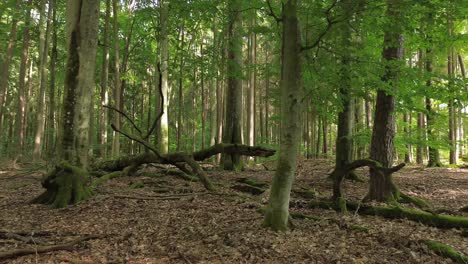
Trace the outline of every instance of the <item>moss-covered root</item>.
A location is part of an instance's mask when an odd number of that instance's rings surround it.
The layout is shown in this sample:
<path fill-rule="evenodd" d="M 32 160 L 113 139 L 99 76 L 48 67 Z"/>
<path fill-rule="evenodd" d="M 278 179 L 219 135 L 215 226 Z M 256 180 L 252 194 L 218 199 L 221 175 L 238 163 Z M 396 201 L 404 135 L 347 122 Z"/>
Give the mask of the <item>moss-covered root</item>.
<path fill-rule="evenodd" d="M 88 198 L 93 194 L 87 185 L 88 181 L 88 175 L 86 171 L 74 166 L 64 160 L 50 173 L 47 176 L 42 182 L 42 186 L 47 190 L 31 202 L 50 205 L 54 208 L 62 208 L 71 204 L 75 204 Z"/>
<path fill-rule="evenodd" d="M 354 171 L 352 171 L 346 175 L 345 178 L 345 179 L 350 180 L 354 182 L 364 182 L 364 179 L 363 179 L 357 175 Z"/>
<path fill-rule="evenodd" d="M 406 219 L 422 223 L 426 225 L 442 228 L 468 228 L 468 218 L 464 217 L 430 213 L 425 211 L 410 209 L 398 206 L 372 206 L 363 204 L 359 206 L 356 203 L 348 202 L 346 204 L 348 210 L 353 211 L 357 210 L 359 214 L 382 216 L 383 218 L 398 219 L 406 218 Z M 325 201 L 311 201 L 310 205 L 313 207 L 318 207 L 322 208 L 340 210 L 340 209 L 335 202 Z"/>
<path fill-rule="evenodd" d="M 415 196 L 411 196 L 401 192 L 399 194 L 399 202 L 404 203 L 412 204 L 422 209 L 428 209 L 432 208 L 432 205 L 430 203 L 423 199 Z"/>
<path fill-rule="evenodd" d="M 427 245 L 429 249 L 430 249 L 440 256 L 447 257 L 451 259 L 455 262 L 464 264 L 468 263 L 468 257 L 460 253 L 448 245 L 437 241 L 431 240 L 425 240 L 422 242 Z"/>

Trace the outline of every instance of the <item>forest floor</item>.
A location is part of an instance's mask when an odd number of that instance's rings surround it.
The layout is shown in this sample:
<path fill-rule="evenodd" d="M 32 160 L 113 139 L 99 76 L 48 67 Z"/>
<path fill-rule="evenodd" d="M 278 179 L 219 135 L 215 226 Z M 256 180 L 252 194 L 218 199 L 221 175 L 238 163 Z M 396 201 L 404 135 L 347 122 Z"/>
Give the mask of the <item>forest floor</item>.
<path fill-rule="evenodd" d="M 292 194 L 291 211 L 321 218 L 321 220 L 303 219 L 294 219 L 294 229 L 286 232 L 275 233 L 262 227 L 262 216 L 258 209 L 266 205 L 268 194 L 253 195 L 236 190 L 240 177 L 270 182 L 274 172 L 258 167 L 237 173 L 208 170 L 208 175 L 216 184 L 219 194 L 207 194 L 199 182 L 189 182 L 173 175 L 161 174 L 158 168 L 148 167 L 139 175 L 114 179 L 101 186 L 94 197 L 82 203 L 63 209 L 51 209 L 46 206 L 28 203 L 43 191 L 40 182 L 42 173 L 20 170 L 0 171 L 0 252 L 22 248 L 31 248 L 52 244 L 61 244 L 86 235 L 101 235 L 97 238 L 88 240 L 75 245 L 68 250 L 34 254 L 5 260 L 4 263 L 453 263 L 450 259 L 439 256 L 427 248 L 421 240 L 432 239 L 445 243 L 468 256 L 468 238 L 461 236 L 461 230 L 429 227 L 409 220 L 392 220 L 371 216 L 361 216 L 351 212 L 347 215 L 342 215 L 330 210 L 308 208 L 308 201 L 315 198 L 305 198 L 304 190 L 312 190 L 320 197 L 331 197 L 331 182 L 327 178 L 333 166 L 328 160 L 307 160 L 300 162 Z M 468 169 L 435 168 L 431 169 L 408 166 L 395 174 L 395 180 L 402 191 L 428 200 L 437 208 L 457 211 L 468 204 Z M 358 170 L 359 174 L 365 179 L 364 183 L 345 182 L 346 197 L 357 200 L 362 199 L 367 190 L 367 170 Z M 1 237 L 2 232 L 15 232 L 33 240 L 23 242 L 13 238 Z M 467 217 L 468 213 L 459 213 Z"/>

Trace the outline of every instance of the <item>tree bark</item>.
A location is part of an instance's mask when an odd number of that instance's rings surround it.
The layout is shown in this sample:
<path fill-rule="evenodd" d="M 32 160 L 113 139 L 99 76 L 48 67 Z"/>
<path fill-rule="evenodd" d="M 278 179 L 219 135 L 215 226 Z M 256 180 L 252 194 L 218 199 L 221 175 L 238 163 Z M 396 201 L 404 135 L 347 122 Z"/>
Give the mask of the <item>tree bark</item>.
<path fill-rule="evenodd" d="M 432 108 L 432 102 L 431 98 L 427 97 L 426 96 L 425 100 L 427 124 L 427 134 L 429 142 L 432 142 L 436 140 L 436 136 L 433 130 L 433 126 L 435 122 L 435 112 Z M 428 167 L 441 167 L 442 165 L 440 159 L 440 155 L 438 149 L 429 144 L 429 154 Z M 427 73 L 432 74 L 433 69 L 432 54 L 432 50 L 428 48 L 426 51 L 426 55 L 425 68 Z M 426 82 L 427 89 L 431 89 L 432 84 L 431 75 Z M 423 128 L 423 116 L 421 116 L 421 125 Z M 422 152 L 421 155 L 422 157 Z"/>
<path fill-rule="evenodd" d="M 17 101 L 18 99 L 18 106 L 16 118 L 16 136 L 15 143 L 16 154 L 19 154 L 23 152 L 25 137 L 26 130 L 25 119 L 27 103 L 26 90 L 25 84 L 28 62 L 30 38 L 30 32 L 32 0 L 28 0 L 26 8 L 25 19 L 24 17 L 25 27 L 23 33 L 23 38 L 22 47 L 20 68 L 19 75 Z"/>
<path fill-rule="evenodd" d="M 48 106 L 49 110 L 48 115 L 47 152 L 48 157 L 54 157 L 55 153 L 56 126 L 55 117 L 56 108 L 55 101 L 55 92 L 56 70 L 56 66 L 58 53 L 57 48 L 57 24 L 56 11 L 57 9 L 55 0 L 50 0 L 49 5 L 51 5 L 52 11 L 52 46 L 50 62 L 50 79 L 48 97 Z"/>
<path fill-rule="evenodd" d="M 101 69 L 100 84 L 100 105 L 99 124 L 98 141 L 100 145 L 100 157 L 107 157 L 108 131 L 107 125 L 108 123 L 108 109 L 102 106 L 109 104 L 108 86 L 109 72 L 109 44 L 110 46 L 109 37 L 110 20 L 111 4 L 111 0 L 106 0 L 105 23 L 103 33 L 102 63 Z"/>
<path fill-rule="evenodd" d="M 47 65 L 49 45 L 50 35 L 52 6 L 49 3 L 48 7 L 47 14 L 41 13 L 41 17 L 45 17 L 46 21 L 46 26 L 45 31 L 40 23 L 40 33 L 39 70 L 40 87 L 39 89 L 38 100 L 36 126 L 36 131 L 34 139 L 34 159 L 39 159 L 42 155 L 44 130 L 45 124 L 45 108 L 46 96 L 47 75 L 48 73 L 46 64 Z M 47 0 L 44 0 L 42 4 L 44 9 L 45 8 Z"/>
<path fill-rule="evenodd" d="M 274 230 L 287 230 L 289 219 L 289 207 L 290 193 L 294 179 L 297 163 L 297 157 L 300 144 L 300 137 L 301 123 L 300 118 L 302 109 L 301 64 L 299 24 L 297 14 L 297 0 L 288 0 L 283 6 L 282 20 L 283 24 L 282 37 L 282 59 L 281 82 L 281 114 L 282 118 L 281 135 L 281 141 L 277 168 L 272 183 L 269 201 L 265 216 L 264 225 L 270 227 Z"/>
<path fill-rule="evenodd" d="M 223 143 L 227 143 L 240 144 L 242 141 L 242 133 L 241 129 L 242 123 L 242 65 L 242 45 L 241 12 L 242 6 L 240 0 L 228 0 L 228 52 L 227 71 L 226 71 L 228 79 L 227 78 L 226 108 L 225 125 L 223 128 Z M 238 154 L 228 155 L 224 154 L 222 157 L 222 164 L 224 169 L 229 170 L 242 169 L 242 162 Z"/>
<path fill-rule="evenodd" d="M 41 184 L 47 190 L 32 202 L 49 204 L 56 208 L 64 207 L 70 204 L 78 203 L 92 195 L 86 185 L 87 179 L 86 169 L 88 165 L 89 123 L 90 123 L 89 110 L 94 88 L 94 76 L 97 46 L 99 13 L 99 1 L 89 0 L 67 0 L 67 22 L 66 26 L 67 52 L 67 59 L 65 77 L 65 93 L 63 99 L 62 136 L 59 156 L 62 160 L 48 175 Z"/>
<path fill-rule="evenodd" d="M 9 35 L 9 39 L 4 61 L 0 66 L 0 119 L 5 118 L 4 117 L 4 113 L 3 108 L 5 103 L 5 99 L 7 92 L 10 68 L 11 64 L 11 60 L 13 55 L 13 50 L 15 45 L 17 32 L 17 28 L 18 16 L 13 14 L 13 18 L 11 22 L 11 30 Z M 15 11 L 20 10 L 22 0 L 17 0 L 15 6 Z M 1 119 L 0 122 L 0 131 L 3 131 L 3 123 Z"/>
<path fill-rule="evenodd" d="M 117 0 L 112 0 L 113 10 L 113 20 L 114 54 L 114 104 L 116 109 L 122 110 L 121 102 L 120 97 L 121 93 L 120 68 L 119 59 L 120 61 L 119 54 L 119 48 L 118 25 L 118 9 Z M 118 156 L 120 151 L 120 140 L 119 135 L 114 132 L 113 135 L 112 156 Z M 117 129 L 120 129 L 121 123 L 121 115 L 115 115 L 114 120 L 114 124 Z"/>
<path fill-rule="evenodd" d="M 160 3 L 160 24 L 161 28 L 160 37 L 160 43 L 161 47 L 160 51 L 161 69 L 162 93 L 164 98 L 162 112 L 163 110 L 163 114 L 158 125 L 157 132 L 158 130 L 158 146 L 162 153 L 168 153 L 169 148 L 168 115 L 168 110 L 169 100 L 168 96 L 169 92 L 168 73 L 169 56 L 168 21 L 169 4 L 169 0 L 162 0 Z"/>
<path fill-rule="evenodd" d="M 403 57 L 403 36 L 401 35 L 399 23 L 400 16 L 400 0 L 395 1 L 389 0 L 387 2 L 388 9 L 386 15 L 390 22 L 397 25 L 386 29 L 384 36 L 384 40 L 382 57 L 385 64 L 385 72 L 382 81 L 392 86 L 393 92 L 389 93 L 382 89 L 378 90 L 375 110 L 375 114 L 370 153 L 371 159 L 375 160 L 381 163 L 383 167 L 389 167 L 393 164 L 394 156 L 395 117 L 395 99 L 393 93 L 398 87 L 398 63 Z M 368 196 L 369 200 L 385 201 L 394 197 L 397 191 L 393 183 L 391 175 L 382 175 L 373 169 L 370 169 L 370 186 Z"/>
<path fill-rule="evenodd" d="M 349 70 L 350 66 L 350 52 L 349 48 L 351 45 L 351 31 L 347 21 L 342 23 L 341 28 L 341 42 L 343 49 L 343 55 L 341 59 L 340 78 L 340 95 L 343 109 L 338 114 L 338 120 L 336 144 L 336 150 L 335 169 L 339 169 L 345 166 L 351 162 L 353 158 L 353 143 L 352 139 L 353 125 L 353 113 L 354 105 L 353 107 L 354 100 L 351 93 L 351 79 Z M 351 19 L 351 2 L 346 0 L 343 4 L 344 14 L 347 19 Z"/>

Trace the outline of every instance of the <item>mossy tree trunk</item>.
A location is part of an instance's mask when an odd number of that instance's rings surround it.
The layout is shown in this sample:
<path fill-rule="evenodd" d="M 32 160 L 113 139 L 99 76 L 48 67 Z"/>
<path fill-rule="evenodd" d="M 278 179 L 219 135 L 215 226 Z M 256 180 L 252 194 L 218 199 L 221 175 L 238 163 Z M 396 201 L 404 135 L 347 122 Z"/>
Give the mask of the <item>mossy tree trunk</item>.
<path fill-rule="evenodd" d="M 67 58 L 65 82 L 65 91 L 63 105 L 62 134 L 59 155 L 63 159 L 49 175 L 43 180 L 42 185 L 47 190 L 33 201 L 39 203 L 50 204 L 54 207 L 62 207 L 79 202 L 89 197 L 90 192 L 87 186 L 87 174 L 86 169 L 88 161 L 89 127 L 90 119 L 89 115 L 94 86 L 94 76 L 98 29 L 99 1 L 89 0 L 67 0 L 67 22 L 66 26 L 67 38 Z"/>
<path fill-rule="evenodd" d="M 281 141 L 277 169 L 272 182 L 271 191 L 268 205 L 265 216 L 264 225 L 275 230 L 287 230 L 289 219 L 289 207 L 290 193 L 293 182 L 297 164 L 297 156 L 300 142 L 301 116 L 301 74 L 301 58 L 300 53 L 301 49 L 300 42 L 299 25 L 297 14 L 297 0 L 289 0 L 284 3 L 283 7 L 282 22 L 283 23 L 282 42 L 281 99 L 281 114 L 282 118 L 281 133 Z"/>
<path fill-rule="evenodd" d="M 393 94 L 397 89 L 398 81 L 398 63 L 403 57 L 403 37 L 401 33 L 401 26 L 399 22 L 401 16 L 399 12 L 400 4 L 400 0 L 393 1 L 387 0 L 387 15 L 389 22 L 385 30 L 382 56 L 385 64 L 385 72 L 382 78 L 383 85 L 387 84 L 391 86 L 392 92 L 388 92 L 384 89 L 378 89 L 376 103 L 370 155 L 372 159 L 381 163 L 383 167 L 390 167 L 394 159 L 395 116 L 395 98 Z M 369 200 L 386 201 L 397 195 L 398 191 L 393 183 L 391 174 L 383 175 L 377 171 L 371 168 L 370 171 L 370 186 L 368 196 Z"/>

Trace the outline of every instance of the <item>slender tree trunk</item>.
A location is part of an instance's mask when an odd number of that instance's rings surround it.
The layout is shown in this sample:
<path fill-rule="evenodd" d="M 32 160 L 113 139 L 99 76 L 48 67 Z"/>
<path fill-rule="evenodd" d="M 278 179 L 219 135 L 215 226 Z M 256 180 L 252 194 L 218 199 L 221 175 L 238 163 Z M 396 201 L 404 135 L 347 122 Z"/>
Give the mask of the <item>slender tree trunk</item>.
<path fill-rule="evenodd" d="M 228 60 L 227 67 L 228 83 L 226 97 L 226 122 L 223 128 L 223 142 L 226 143 L 241 144 L 242 140 L 242 80 L 240 75 L 242 74 L 242 47 L 241 12 L 242 6 L 240 0 L 228 0 L 228 32 L 229 36 L 228 43 Z M 241 169 L 242 166 L 240 156 L 236 154 L 222 154 L 222 160 L 223 168 L 228 170 Z"/>
<path fill-rule="evenodd" d="M 447 62 L 449 81 L 449 89 L 450 97 L 448 105 L 449 115 L 449 140 L 451 148 L 449 154 L 449 164 L 457 164 L 457 157 L 458 159 L 457 150 L 457 130 L 456 109 L 454 95 L 454 85 L 453 81 L 454 75 L 454 63 L 455 63 L 453 55 L 453 51 L 450 51 L 448 57 L 448 64 Z"/>
<path fill-rule="evenodd" d="M 249 37 L 250 41 L 249 40 L 250 45 L 249 54 L 250 69 L 249 74 L 249 82 L 248 105 L 248 120 L 247 124 L 248 136 L 248 145 L 253 146 L 255 145 L 255 81 L 256 83 L 255 69 L 254 69 L 256 62 L 256 36 L 254 32 L 251 32 Z M 253 27 L 255 26 L 255 16 L 253 16 L 250 22 L 250 26 Z"/>
<path fill-rule="evenodd" d="M 5 102 L 5 98 L 7 93 L 9 76 L 11 61 L 16 40 L 18 16 L 14 14 L 11 24 L 11 30 L 9 35 L 9 39 L 6 52 L 4 56 L 5 60 L 3 62 L 0 66 L 0 119 L 4 119 L 4 113 L 3 109 Z M 21 6 L 21 0 L 17 0 L 15 6 L 15 11 L 19 11 Z M 3 131 L 3 121 L 0 120 L 0 131 Z"/>
<path fill-rule="evenodd" d="M 300 143 L 300 131 L 301 123 L 300 118 L 302 109 L 301 104 L 302 100 L 300 40 L 299 25 L 297 15 L 297 0 L 289 0 L 283 4 L 282 20 L 283 24 L 281 86 L 281 110 L 282 120 L 281 141 L 277 168 L 272 183 L 270 197 L 265 216 L 264 225 L 270 227 L 274 230 L 286 230 L 288 226 L 289 216 L 289 207 L 290 193 L 294 179 L 297 163 L 297 159 Z"/>
<path fill-rule="evenodd" d="M 39 159 L 42 154 L 43 143 L 42 142 L 44 134 L 45 120 L 45 106 L 46 98 L 45 94 L 47 82 L 47 64 L 49 45 L 50 34 L 52 6 L 49 3 L 48 8 L 47 15 L 43 14 L 40 15 L 46 17 L 46 25 L 45 32 L 44 32 L 41 24 L 41 30 L 42 28 L 40 40 L 43 44 L 40 44 L 40 53 L 39 51 L 40 61 L 39 65 L 40 87 L 38 97 L 37 117 L 35 138 L 34 153 L 34 159 Z M 44 0 L 43 5 L 45 6 L 47 1 Z"/>
<path fill-rule="evenodd" d="M 206 127 L 206 97 L 207 97 L 205 89 L 204 70 L 204 65 L 203 60 L 204 62 L 204 56 L 203 51 L 204 53 L 203 46 L 203 42 L 200 47 L 200 51 L 201 57 L 200 55 L 201 60 L 200 67 L 200 74 L 201 94 L 201 124 L 202 128 L 201 135 L 201 148 L 203 149 L 205 148 L 205 144 L 206 132 L 205 133 Z"/>
<path fill-rule="evenodd" d="M 269 53 L 267 49 L 266 54 L 266 76 L 265 83 L 266 81 L 265 88 L 265 136 L 265 143 L 268 144 L 270 143 L 270 136 L 269 117 L 269 111 L 270 113 L 269 104 L 270 84 L 270 73 L 269 62 L 270 64 L 269 57 Z"/>
<path fill-rule="evenodd" d="M 384 90 L 378 90 L 375 111 L 375 116 L 372 136 L 370 158 L 379 162 L 385 167 L 391 167 L 394 159 L 395 114 L 395 99 L 393 95 L 388 93 Z M 383 52 L 382 54 L 385 65 L 385 73 L 381 81 L 391 84 L 392 88 L 396 90 L 398 86 L 398 67 L 397 62 L 402 60 L 403 56 L 403 37 L 399 31 L 400 26 L 393 26 L 385 31 L 384 38 Z M 383 175 L 372 169 L 370 171 L 370 185 L 368 198 L 372 200 L 385 201 L 390 198 L 397 198 L 398 191 L 392 180 L 391 175 Z M 401 14 L 399 13 L 400 5 L 400 1 L 387 0 L 388 9 L 386 15 L 391 23 L 398 25 Z"/>
<path fill-rule="evenodd" d="M 168 25 L 169 0 L 164 0 L 160 2 L 160 25 L 161 29 L 160 36 L 160 43 L 161 47 L 160 51 L 161 67 L 161 79 L 162 83 L 161 86 L 164 99 L 163 106 L 163 114 L 158 125 L 158 132 L 159 137 L 158 140 L 157 145 L 162 153 L 167 153 L 169 149 L 168 114 L 169 97 L 168 99 L 169 91 L 168 74 L 169 52 Z"/>
<path fill-rule="evenodd" d="M 405 123 L 404 130 L 405 135 L 407 135 L 410 139 L 411 137 L 411 114 L 408 114 L 406 111 L 403 115 L 403 122 Z M 411 144 L 407 144 L 406 146 L 405 159 L 405 163 L 412 163 L 413 157 L 413 153 Z"/>
<path fill-rule="evenodd" d="M 15 143 L 16 154 L 23 153 L 24 148 L 26 128 L 25 123 L 25 119 L 27 103 L 26 90 L 25 84 L 26 78 L 26 74 L 28 63 L 30 36 L 31 12 L 32 4 L 32 0 L 28 0 L 26 8 L 26 11 L 24 20 L 25 24 L 25 28 L 23 32 L 23 37 L 21 57 L 18 86 L 18 106 L 15 125 L 16 125 L 16 136 Z"/>
<path fill-rule="evenodd" d="M 338 113 L 338 121 L 336 143 L 336 149 L 335 170 L 343 168 L 348 164 L 352 162 L 353 154 L 353 145 L 352 136 L 354 120 L 353 119 L 354 100 L 351 94 L 351 79 L 349 70 L 350 66 L 350 59 L 351 55 L 348 47 L 351 47 L 351 30 L 348 23 L 343 22 L 341 26 L 341 42 L 345 50 L 343 50 L 343 55 L 341 59 L 340 78 L 341 87 L 340 88 L 340 95 L 343 107 L 342 111 Z M 348 0 L 343 3 L 345 17 L 351 20 L 351 2 Z"/>
<path fill-rule="evenodd" d="M 108 109 L 102 106 L 109 104 L 108 85 L 109 73 L 109 44 L 110 46 L 109 37 L 110 20 L 111 6 L 111 0 L 106 0 L 105 22 L 103 34 L 102 62 L 101 68 L 100 85 L 100 105 L 99 124 L 98 141 L 100 145 L 100 156 L 105 158 L 107 155 L 108 133 Z"/>
<path fill-rule="evenodd" d="M 48 129 L 47 138 L 48 136 L 47 145 L 47 153 L 49 157 L 54 157 L 55 153 L 56 126 L 55 117 L 56 108 L 55 101 L 55 90 L 56 70 L 56 66 L 58 53 L 57 48 L 57 24 L 56 11 L 57 9 L 55 0 L 50 0 L 49 4 L 52 6 L 52 20 L 53 24 L 52 29 L 52 46 L 50 64 L 50 78 L 48 98 L 48 105 L 49 109 L 48 116 Z"/>
<path fill-rule="evenodd" d="M 178 83 L 179 81 L 178 94 L 178 101 L 177 124 L 177 151 L 181 151 L 181 142 L 183 127 L 182 123 L 183 103 L 183 89 L 184 67 L 185 59 L 184 61 L 185 53 L 184 55 L 185 41 L 185 27 L 183 23 L 180 29 L 181 33 L 180 34 L 180 53 L 179 74 L 179 78 Z"/>
<path fill-rule="evenodd" d="M 428 97 L 426 97 L 425 102 L 426 109 L 427 115 L 426 113 L 427 123 L 427 130 L 428 142 L 432 142 L 436 140 L 436 135 L 434 131 L 433 132 L 433 127 L 435 123 L 435 112 L 432 107 L 432 100 Z M 428 167 L 440 167 L 441 165 L 439 150 L 430 144 L 429 145 L 429 152 Z M 431 49 L 427 48 L 426 53 L 425 68 L 427 73 L 431 75 L 433 70 L 432 53 Z M 432 83 L 430 76 L 426 83 L 427 89 L 431 89 Z M 421 121 L 421 127 L 425 126 L 424 125 L 424 118 L 421 114 L 420 123 Z"/>
<path fill-rule="evenodd" d="M 322 135 L 323 133 L 322 154 L 325 157 L 329 156 L 328 155 L 328 123 L 326 119 L 326 117 L 322 116 Z"/>
<path fill-rule="evenodd" d="M 424 156 L 423 150 L 423 146 L 425 146 L 423 143 L 425 139 L 424 136 L 424 114 L 422 113 L 418 113 L 417 119 L 418 135 L 418 143 L 416 153 L 416 163 L 419 164 L 423 164 L 423 154 Z"/>
<path fill-rule="evenodd" d="M 118 25 L 118 9 L 117 0 L 112 0 L 113 12 L 113 34 L 114 40 L 113 38 L 114 44 L 114 104 L 116 109 L 122 110 L 121 101 L 120 73 L 119 54 L 119 48 Z M 120 139 L 118 134 L 114 130 L 113 135 L 112 156 L 118 156 L 120 152 Z M 118 131 L 121 126 L 121 116 L 118 114 L 114 114 L 114 125 Z"/>

